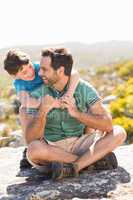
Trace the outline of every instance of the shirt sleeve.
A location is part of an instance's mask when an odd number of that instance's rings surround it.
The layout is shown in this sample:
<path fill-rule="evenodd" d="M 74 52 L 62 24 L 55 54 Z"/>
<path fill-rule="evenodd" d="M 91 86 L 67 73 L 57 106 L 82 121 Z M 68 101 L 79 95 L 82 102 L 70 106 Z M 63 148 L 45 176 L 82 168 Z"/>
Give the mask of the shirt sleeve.
<path fill-rule="evenodd" d="M 101 100 L 101 98 L 96 90 L 92 85 L 88 83 L 88 85 L 87 83 L 85 90 L 86 88 L 85 94 L 86 92 L 86 104 L 88 108 L 95 104 L 97 101 Z"/>
<path fill-rule="evenodd" d="M 18 94 L 22 91 L 26 91 L 26 89 L 25 85 L 21 84 L 22 83 L 18 80 L 15 80 L 13 83 L 14 86 L 17 94 Z"/>

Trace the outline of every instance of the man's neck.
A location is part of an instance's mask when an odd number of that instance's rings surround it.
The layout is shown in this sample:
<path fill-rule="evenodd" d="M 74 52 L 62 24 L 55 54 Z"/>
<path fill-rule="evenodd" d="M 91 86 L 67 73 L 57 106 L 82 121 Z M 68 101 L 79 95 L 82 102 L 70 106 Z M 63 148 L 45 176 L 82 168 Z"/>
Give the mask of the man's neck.
<path fill-rule="evenodd" d="M 53 86 L 56 90 L 61 91 L 59 92 L 63 91 L 69 80 L 69 77 L 67 76 L 65 76 L 54 85 Z"/>

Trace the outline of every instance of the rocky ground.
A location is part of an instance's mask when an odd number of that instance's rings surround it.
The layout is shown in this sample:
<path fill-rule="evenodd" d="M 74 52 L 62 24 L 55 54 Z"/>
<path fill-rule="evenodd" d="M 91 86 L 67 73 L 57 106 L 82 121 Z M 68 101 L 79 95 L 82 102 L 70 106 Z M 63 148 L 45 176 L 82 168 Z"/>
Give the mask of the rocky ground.
<path fill-rule="evenodd" d="M 133 156 L 133 145 L 119 147 L 115 152 L 117 156 L 119 164 L 118 169 L 110 171 L 95 172 L 83 171 L 79 178 L 67 178 L 62 181 L 54 182 L 43 175 L 38 173 L 35 169 L 22 171 L 19 171 L 19 163 L 24 147 L 14 148 L 9 147 L 5 147 L 0 149 L 0 200 L 48 200 L 52 199 L 65 200 L 69 200 L 71 199 L 76 200 L 81 199 L 103 200 L 107 199 L 112 200 L 133 200 L 133 164 L 132 160 Z"/>

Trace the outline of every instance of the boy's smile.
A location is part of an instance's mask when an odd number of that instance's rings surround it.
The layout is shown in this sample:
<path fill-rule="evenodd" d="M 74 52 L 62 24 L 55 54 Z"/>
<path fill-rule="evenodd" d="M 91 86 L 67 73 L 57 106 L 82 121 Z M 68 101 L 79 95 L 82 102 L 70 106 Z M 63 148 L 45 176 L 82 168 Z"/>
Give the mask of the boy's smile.
<path fill-rule="evenodd" d="M 16 75 L 15 76 L 16 79 L 21 79 L 27 81 L 33 80 L 35 77 L 35 73 L 32 63 L 28 63 L 30 64 L 23 65 Z"/>

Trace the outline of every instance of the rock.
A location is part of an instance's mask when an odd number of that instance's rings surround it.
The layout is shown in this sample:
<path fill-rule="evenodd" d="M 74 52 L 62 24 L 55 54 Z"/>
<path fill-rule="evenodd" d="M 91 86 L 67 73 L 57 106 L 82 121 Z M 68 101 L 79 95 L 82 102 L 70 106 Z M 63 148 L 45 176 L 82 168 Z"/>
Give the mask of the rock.
<path fill-rule="evenodd" d="M 28 195 L 30 196 L 25 199 L 27 200 L 38 200 L 51 199 L 55 199 L 59 198 L 60 194 L 60 192 L 56 190 L 48 190 L 50 191 L 45 191 L 39 192 L 36 194 Z"/>
<path fill-rule="evenodd" d="M 11 132 L 11 130 L 7 124 L 2 123 L 1 125 L 0 123 L 0 147 L 7 147 L 5 146 L 15 147 L 24 146 L 25 144 L 25 143 L 22 131 L 21 129 L 19 130 L 18 130 Z"/>
<path fill-rule="evenodd" d="M 4 109 L 6 104 L 4 103 L 6 102 L 0 102 L 0 120 L 2 120 L 6 118 L 6 115 Z"/>
<path fill-rule="evenodd" d="M 0 147 L 5 147 L 9 145 L 9 143 L 14 141 L 14 138 L 10 137 L 1 137 L 0 140 Z"/>
<path fill-rule="evenodd" d="M 24 138 L 23 135 L 21 128 L 20 130 L 17 130 L 10 133 L 10 135 L 14 140 L 11 142 L 9 144 L 10 147 L 15 147 L 24 146 L 25 144 Z"/>
<path fill-rule="evenodd" d="M 133 145 L 128 145 L 119 147 L 115 152 L 117 156 L 119 164 L 118 168 L 114 170 L 97 172 L 84 170 L 78 178 L 67 178 L 60 181 L 53 181 L 44 175 L 39 173 L 36 169 L 32 168 L 31 170 L 19 171 L 19 163 L 24 147 L 14 148 L 6 147 L 0 149 L 0 162 L 2 163 L 0 166 L 0 199 L 3 200 L 51 200 L 49 199 L 56 200 L 54 199 L 63 200 L 77 200 L 81 199 L 92 200 L 103 200 L 107 199 L 112 200 L 129 200 L 133 199 L 133 162 L 131 162 L 133 155 Z"/>
<path fill-rule="evenodd" d="M 112 95 L 105 97 L 103 101 L 103 104 L 108 104 L 112 101 L 116 100 L 118 98 L 116 96 Z"/>
<path fill-rule="evenodd" d="M 6 119 L 6 117 L 15 112 L 14 111 L 13 105 L 3 101 L 0 101 L 0 120 L 2 120 Z"/>
<path fill-rule="evenodd" d="M 6 124 L 4 123 L 0 123 L 0 137 L 5 136 L 9 136 L 9 134 L 11 131 L 10 127 Z"/>

